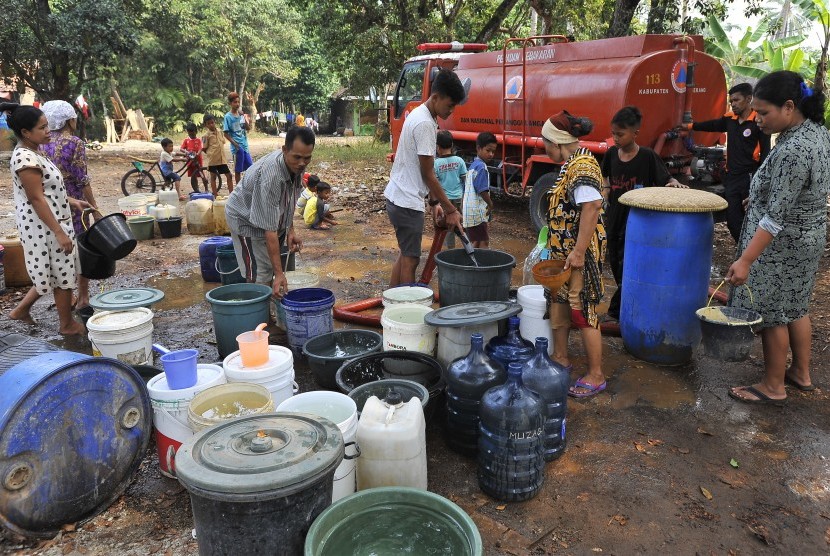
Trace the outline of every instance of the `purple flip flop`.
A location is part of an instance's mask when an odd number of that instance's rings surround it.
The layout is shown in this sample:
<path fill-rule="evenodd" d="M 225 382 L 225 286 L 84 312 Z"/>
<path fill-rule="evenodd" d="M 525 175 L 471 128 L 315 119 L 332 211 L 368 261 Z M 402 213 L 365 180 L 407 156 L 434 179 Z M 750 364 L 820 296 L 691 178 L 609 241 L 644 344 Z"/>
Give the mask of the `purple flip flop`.
<path fill-rule="evenodd" d="M 600 393 L 606 389 L 607 385 L 607 380 L 598 385 L 593 385 L 584 381 L 584 377 L 577 380 L 569 390 L 568 395 L 575 398 L 588 398 Z M 574 389 L 579 388 L 586 390 L 583 392 L 579 392 Z"/>

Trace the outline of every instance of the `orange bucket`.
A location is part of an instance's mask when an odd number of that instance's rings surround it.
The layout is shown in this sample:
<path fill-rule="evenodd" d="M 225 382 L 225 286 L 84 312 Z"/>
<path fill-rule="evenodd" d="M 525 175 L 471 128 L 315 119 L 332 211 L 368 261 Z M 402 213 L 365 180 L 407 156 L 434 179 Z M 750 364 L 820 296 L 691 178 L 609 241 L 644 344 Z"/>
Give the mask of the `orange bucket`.
<path fill-rule="evenodd" d="M 241 360 L 244 367 L 257 367 L 266 364 L 269 359 L 269 333 L 263 329 L 268 325 L 265 322 L 256 327 L 254 331 L 245 332 L 237 336 Z"/>
<path fill-rule="evenodd" d="M 553 291 L 558 290 L 561 286 L 567 282 L 570 277 L 572 269 L 563 270 L 565 264 L 565 260 L 552 260 L 547 260 L 541 261 L 533 266 L 532 271 L 533 276 L 537 283 Z"/>

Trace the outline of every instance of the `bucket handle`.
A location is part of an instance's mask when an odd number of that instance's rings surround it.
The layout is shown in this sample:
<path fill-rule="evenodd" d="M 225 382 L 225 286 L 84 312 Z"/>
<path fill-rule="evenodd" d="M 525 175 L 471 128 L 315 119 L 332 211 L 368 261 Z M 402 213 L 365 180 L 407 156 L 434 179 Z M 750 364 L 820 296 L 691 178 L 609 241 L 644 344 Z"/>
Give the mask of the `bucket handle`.
<path fill-rule="evenodd" d="M 237 263 L 237 267 L 232 270 L 228 272 L 223 272 L 219 269 L 218 264 L 218 256 L 217 256 L 214 261 L 214 265 L 216 272 L 220 274 L 221 275 L 229 275 L 239 270 L 239 266 Z"/>
<path fill-rule="evenodd" d="M 725 279 L 720 282 L 720 283 L 710 296 L 707 305 L 707 307 L 711 306 L 712 301 L 715 295 L 725 283 Z M 749 294 L 751 304 L 752 304 L 753 308 L 755 307 L 754 303 L 753 294 L 747 283 L 742 285 L 746 288 Z"/>
<path fill-rule="evenodd" d="M 173 474 L 175 454 L 175 450 L 173 446 L 169 446 L 166 455 L 166 464 L 168 473 Z"/>
<path fill-rule="evenodd" d="M 297 382 L 296 381 L 292 381 L 292 386 L 293 394 L 297 394 L 299 390 L 299 386 Z"/>
<path fill-rule="evenodd" d="M 361 452 L 357 442 L 353 441 L 351 442 L 345 443 L 344 448 L 344 460 L 350 460 L 358 458 L 361 454 Z M 347 450 L 350 446 L 353 446 L 356 452 L 352 455 L 348 455 Z"/>

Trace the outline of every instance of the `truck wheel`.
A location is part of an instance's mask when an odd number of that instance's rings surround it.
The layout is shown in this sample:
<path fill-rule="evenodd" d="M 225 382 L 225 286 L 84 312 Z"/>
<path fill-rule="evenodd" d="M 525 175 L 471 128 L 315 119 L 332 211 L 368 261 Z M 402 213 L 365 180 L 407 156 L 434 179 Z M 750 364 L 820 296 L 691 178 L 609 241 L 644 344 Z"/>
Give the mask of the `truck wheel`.
<path fill-rule="evenodd" d="M 558 176 L 557 172 L 551 172 L 543 175 L 534 183 L 530 197 L 529 205 L 530 217 L 530 221 L 534 231 L 538 233 L 541 228 L 548 224 L 547 216 L 548 208 L 548 198 L 546 194 L 555 183 Z"/>

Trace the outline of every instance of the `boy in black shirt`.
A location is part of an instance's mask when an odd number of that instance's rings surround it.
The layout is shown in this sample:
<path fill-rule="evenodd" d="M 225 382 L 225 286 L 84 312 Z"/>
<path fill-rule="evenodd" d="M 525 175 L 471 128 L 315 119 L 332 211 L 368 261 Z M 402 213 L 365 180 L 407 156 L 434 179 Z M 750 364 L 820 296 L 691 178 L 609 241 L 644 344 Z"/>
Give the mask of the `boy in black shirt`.
<path fill-rule="evenodd" d="M 770 136 L 760 131 L 755 121 L 756 113 L 749 107 L 752 100 L 752 87 L 747 82 L 733 86 L 729 91 L 729 99 L 731 112 L 718 119 L 692 123 L 689 129 L 698 131 L 727 133 L 727 151 L 726 172 L 723 182 L 725 189 L 725 197 L 728 203 L 727 214 L 727 226 L 736 243 L 739 238 L 745 214 L 743 200 L 748 197 L 751 178 L 770 151 Z"/>
<path fill-rule="evenodd" d="M 602 161 L 602 172 L 604 179 L 603 195 L 606 200 L 605 225 L 608 241 L 607 247 L 608 261 L 618 288 L 610 301 L 608 316 L 619 321 L 622 284 L 624 250 L 626 226 L 629 207 L 618 202 L 621 194 L 636 188 L 658 186 L 678 187 L 683 188 L 687 187 L 672 178 L 659 155 L 650 148 L 640 146 L 635 142 L 642 120 L 642 114 L 636 106 L 627 106 L 617 112 L 611 122 L 611 131 L 615 146 L 609 148 Z"/>

